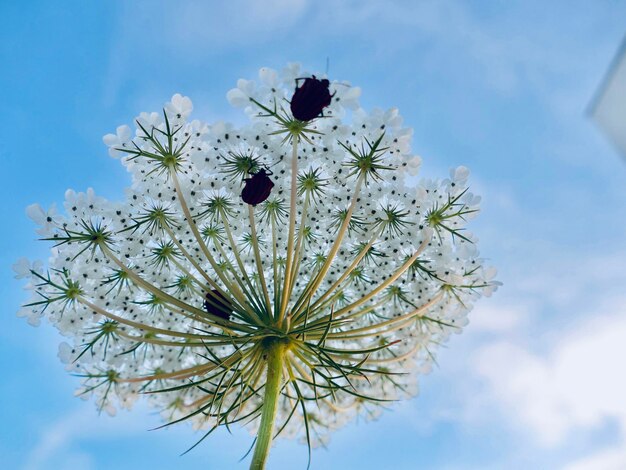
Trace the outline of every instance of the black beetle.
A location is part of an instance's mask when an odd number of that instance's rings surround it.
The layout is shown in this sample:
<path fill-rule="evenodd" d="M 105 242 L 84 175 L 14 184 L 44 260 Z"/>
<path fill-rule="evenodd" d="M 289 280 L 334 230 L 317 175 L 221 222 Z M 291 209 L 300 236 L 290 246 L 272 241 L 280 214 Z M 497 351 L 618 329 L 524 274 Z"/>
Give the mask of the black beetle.
<path fill-rule="evenodd" d="M 261 168 L 258 172 L 254 173 L 251 178 L 244 179 L 245 185 L 242 191 L 241 196 L 245 203 L 255 206 L 268 198 L 274 185 L 273 181 L 269 177 L 272 173 L 271 171 Z"/>
<path fill-rule="evenodd" d="M 226 320 L 230 320 L 230 313 L 228 313 L 233 311 L 232 305 L 229 300 L 222 295 L 218 290 L 211 290 L 211 292 L 208 292 L 205 297 L 204 306 L 205 310 L 210 314 L 217 316 Z"/>
<path fill-rule="evenodd" d="M 325 107 L 329 106 L 334 93 L 330 95 L 329 88 L 330 83 L 328 79 L 319 80 L 314 75 L 309 78 L 300 78 L 296 79 L 296 88 L 290 103 L 290 107 L 293 115 L 297 120 L 307 122 L 319 116 Z M 304 80 L 304 83 L 298 87 L 299 80 Z"/>

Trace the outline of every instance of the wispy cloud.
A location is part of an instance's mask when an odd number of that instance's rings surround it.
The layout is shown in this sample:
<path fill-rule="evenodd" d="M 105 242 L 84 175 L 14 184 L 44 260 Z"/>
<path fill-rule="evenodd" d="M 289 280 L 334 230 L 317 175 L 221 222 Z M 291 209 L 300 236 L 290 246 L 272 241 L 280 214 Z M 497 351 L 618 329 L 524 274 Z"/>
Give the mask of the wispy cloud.
<path fill-rule="evenodd" d="M 598 302 L 595 309 L 587 312 L 585 320 L 578 320 L 558 333 L 553 331 L 545 337 L 555 340 L 553 344 L 544 345 L 546 353 L 531 352 L 528 343 L 519 340 L 500 339 L 481 346 L 473 358 L 473 372 L 486 386 L 482 391 L 487 393 L 487 402 L 498 405 L 504 419 L 532 440 L 543 446 L 558 447 L 566 445 L 575 433 L 592 433 L 611 423 L 617 423 L 622 443 L 619 452 L 626 455 L 626 380 L 621 372 L 626 351 L 626 298 L 619 297 L 603 302 Z M 576 469 L 595 469 L 624 468 L 623 461 L 611 450 L 567 468 Z M 614 465 L 606 464 L 593 466 L 593 462 L 622 462 Z"/>
<path fill-rule="evenodd" d="M 470 315 L 470 325 L 461 337 L 453 339 L 450 349 L 439 354 L 439 366 L 433 376 L 421 379 L 427 391 L 416 403 L 402 408 L 402 417 L 413 424 L 413 432 L 425 438 L 451 426 L 469 442 L 477 438 L 501 450 L 482 454 L 486 449 L 477 448 L 470 456 L 478 460 L 454 464 L 450 468 L 466 469 L 475 468 L 560 468 L 564 470 L 623 470 L 626 452 L 626 382 L 621 372 L 626 351 L 626 297 L 614 297 L 605 301 L 598 300 L 595 308 L 589 306 L 572 309 L 571 318 L 547 327 L 532 304 L 508 298 L 504 295 L 478 306 Z M 607 434 L 610 429 L 613 433 L 609 439 Z"/>
<path fill-rule="evenodd" d="M 575 461 L 563 467 L 563 470 L 623 470 L 626 466 L 626 446 L 622 446 L 622 447 L 603 450 L 591 455 Z"/>
<path fill-rule="evenodd" d="M 89 413 L 83 408 L 79 408 L 49 426 L 41 435 L 38 442 L 27 457 L 24 470 L 43 470 L 49 467 L 49 462 L 59 456 L 60 453 L 64 453 L 61 460 L 73 460 L 77 452 L 68 450 L 68 446 L 80 433 L 80 429 L 89 424 Z M 88 469 L 92 466 L 82 467 Z M 88 461 L 88 457 L 82 459 Z"/>
<path fill-rule="evenodd" d="M 131 78 L 138 76 L 144 77 L 142 89 L 137 91 L 142 95 L 151 94 L 150 88 L 158 85 L 152 74 L 163 74 L 161 66 L 166 61 L 170 66 L 167 71 L 197 69 L 213 62 L 216 56 L 254 45 L 258 46 L 266 42 L 280 40 L 285 32 L 293 28 L 307 10 L 310 0 L 234 0 L 227 2 L 207 2 L 196 0 L 185 0 L 177 2 L 140 0 L 135 2 L 122 2 L 117 20 L 116 29 L 110 55 L 104 94 L 104 103 L 113 104 Z"/>
<path fill-rule="evenodd" d="M 439 74 L 456 64 L 444 58 L 452 56 L 466 68 L 470 62 L 473 70 L 465 70 L 468 76 L 474 73 L 489 89 L 507 94 L 516 92 L 522 82 L 539 85 L 548 70 L 553 70 L 555 61 L 545 48 L 538 49 L 535 44 L 519 36 L 510 36 L 506 30 L 498 30 L 479 20 L 463 2 L 447 0 L 438 2 L 422 1 L 411 2 L 401 1 L 380 2 L 375 0 L 358 1 L 348 0 L 312 2 L 308 0 L 237 0 L 221 3 L 186 0 L 174 3 L 163 1 L 150 2 L 143 0 L 122 4 L 109 62 L 107 98 L 112 99 L 124 85 L 126 79 L 138 72 L 132 64 L 149 62 L 149 70 L 145 70 L 147 85 L 155 64 L 165 61 L 175 67 L 181 64 L 200 64 L 231 51 L 236 56 L 264 44 L 279 55 L 295 47 L 302 54 L 317 47 L 327 51 L 337 50 L 355 45 L 367 52 L 367 62 L 386 64 L 391 57 L 404 74 L 408 67 L 421 69 L 421 73 Z M 355 64 L 364 60 L 363 54 L 355 49 L 345 60 Z M 405 59 L 417 46 L 420 50 L 419 58 Z M 413 63 L 417 59 L 424 63 Z"/>
<path fill-rule="evenodd" d="M 146 432 L 146 423 L 141 421 L 142 406 L 133 415 L 126 413 L 121 413 L 114 418 L 98 415 L 92 403 L 85 403 L 78 406 L 72 411 L 49 425 L 42 431 L 37 443 L 26 457 L 25 461 L 24 470 L 48 470 L 52 468 L 63 470 L 77 469 L 88 470 L 94 468 L 93 460 L 89 453 L 81 450 L 81 442 L 113 436 L 120 437 L 128 437 Z"/>

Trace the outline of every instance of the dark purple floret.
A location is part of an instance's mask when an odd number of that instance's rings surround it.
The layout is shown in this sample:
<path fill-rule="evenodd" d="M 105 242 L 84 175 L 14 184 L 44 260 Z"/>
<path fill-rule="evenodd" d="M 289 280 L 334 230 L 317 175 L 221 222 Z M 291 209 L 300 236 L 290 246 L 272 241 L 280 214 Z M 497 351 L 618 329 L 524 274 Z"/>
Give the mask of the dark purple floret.
<path fill-rule="evenodd" d="M 219 291 L 215 290 L 211 290 L 211 292 L 207 293 L 204 303 L 204 307 L 206 311 L 210 314 L 217 316 L 226 320 L 230 320 L 230 313 L 233 310 L 232 305 L 229 300 L 224 297 Z"/>
<path fill-rule="evenodd" d="M 295 119 L 306 122 L 318 117 L 322 112 L 324 108 L 330 105 L 332 96 L 329 91 L 329 80 L 325 79 L 319 80 L 313 74 L 312 78 L 296 79 L 296 88 L 290 104 L 291 110 Z M 304 83 L 298 88 L 298 80 L 304 80 Z"/>
<path fill-rule="evenodd" d="M 268 171 L 262 168 L 250 178 L 245 179 L 245 185 L 242 191 L 241 196 L 245 203 L 255 206 L 268 198 L 274 185 L 274 184 L 270 177 Z"/>

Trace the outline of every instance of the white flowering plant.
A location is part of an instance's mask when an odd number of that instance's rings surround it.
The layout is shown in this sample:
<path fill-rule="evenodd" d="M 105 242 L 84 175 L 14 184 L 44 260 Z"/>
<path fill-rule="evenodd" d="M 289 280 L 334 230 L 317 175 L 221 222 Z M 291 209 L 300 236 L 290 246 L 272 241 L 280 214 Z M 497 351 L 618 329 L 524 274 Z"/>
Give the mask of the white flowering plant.
<path fill-rule="evenodd" d="M 99 408 L 113 414 L 117 407 L 129 408 L 140 396 L 160 410 L 166 426 L 188 420 L 203 433 L 198 443 L 218 427 L 240 423 L 256 435 L 250 469 L 265 468 L 273 439 L 280 436 L 301 438 L 310 447 L 326 443 L 329 433 L 359 416 L 374 418 L 387 404 L 417 394 L 417 376 L 430 371 L 436 347 L 467 325 L 467 314 L 475 300 L 496 290 L 495 270 L 485 266 L 466 223 L 478 213 L 479 198 L 468 191 L 468 170 L 459 166 L 445 180 L 415 179 L 421 160 L 410 151 L 411 129 L 404 128 L 397 110 L 365 112 L 358 104 L 359 88 L 307 74 L 291 64 L 280 73 L 263 67 L 259 82 L 241 80 L 226 96 L 233 105 L 244 108 L 250 123 L 244 126 L 190 120 L 192 100 L 177 93 L 161 112 L 141 113 L 135 120 L 135 130 L 125 125 L 103 138 L 111 156 L 119 158 L 133 177 L 124 201 L 108 201 L 93 192 L 66 192 L 63 212 L 32 205 L 26 211 L 39 226 L 37 233 L 53 245 L 47 267 L 22 259 L 13 267 L 33 296 L 18 313 L 36 326 L 44 315 L 69 341 L 60 345 L 60 357 L 81 380 L 79 395 L 94 398 Z"/>

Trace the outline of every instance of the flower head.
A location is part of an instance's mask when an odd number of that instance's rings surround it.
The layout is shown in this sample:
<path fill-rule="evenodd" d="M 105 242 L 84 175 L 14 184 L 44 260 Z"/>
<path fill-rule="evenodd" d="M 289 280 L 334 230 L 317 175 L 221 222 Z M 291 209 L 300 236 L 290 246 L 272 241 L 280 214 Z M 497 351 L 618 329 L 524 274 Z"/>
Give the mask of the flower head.
<path fill-rule="evenodd" d="M 462 330 L 473 301 L 497 288 L 493 270 L 485 267 L 466 223 L 477 214 L 479 198 L 469 192 L 466 168 L 454 169 L 449 179 L 414 181 L 420 158 L 410 153 L 411 130 L 403 127 L 397 110 L 366 112 L 358 106 L 359 89 L 328 80 L 305 81 L 287 103 L 301 71 L 293 65 L 280 74 L 264 67 L 259 84 L 243 80 L 227 95 L 232 104 L 245 107 L 251 123 L 239 128 L 223 123 L 186 122 L 193 108 L 189 98 L 176 94 L 161 113 L 142 113 L 136 118 L 134 138 L 124 125 L 103 139 L 132 174 L 132 185 L 122 203 L 68 190 L 64 216 L 31 205 L 29 211 L 54 249 L 46 272 L 22 259 L 15 265 L 19 276 L 28 276 L 33 297 L 19 313 L 34 320 L 44 315 L 73 343 L 63 346 L 63 357 L 82 378 L 81 394 L 93 396 L 100 408 L 112 412 L 116 406 L 129 407 L 141 393 L 160 411 L 168 424 L 188 420 L 208 434 L 218 426 L 239 422 L 259 434 L 253 462 L 264 462 L 273 435 L 300 437 L 310 444 L 326 442 L 328 433 L 358 416 L 375 417 L 386 403 L 417 394 L 417 376 L 430 370 L 436 346 Z M 308 86 L 306 99 L 298 97 L 298 91 Z"/>

